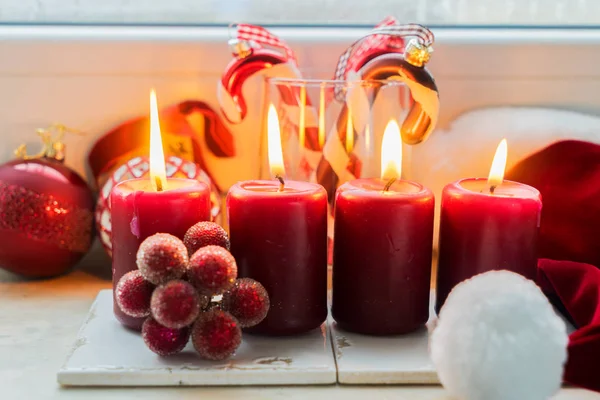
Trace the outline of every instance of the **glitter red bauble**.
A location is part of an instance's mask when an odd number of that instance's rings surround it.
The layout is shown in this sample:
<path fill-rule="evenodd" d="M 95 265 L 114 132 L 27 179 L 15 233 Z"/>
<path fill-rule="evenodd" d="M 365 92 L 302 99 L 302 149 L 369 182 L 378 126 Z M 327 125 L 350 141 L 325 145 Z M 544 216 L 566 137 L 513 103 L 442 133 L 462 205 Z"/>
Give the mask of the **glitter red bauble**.
<path fill-rule="evenodd" d="M 219 224 L 208 221 L 201 221 L 190 228 L 186 233 L 183 240 L 188 250 L 190 257 L 199 249 L 206 246 L 211 245 L 220 246 L 230 251 L 230 242 L 227 233 Z"/>
<path fill-rule="evenodd" d="M 234 258 L 229 251 L 219 246 L 210 245 L 201 248 L 192 255 L 189 262 L 187 274 L 188 280 L 197 288 L 200 293 L 207 295 L 218 294 L 230 288 L 233 284 L 237 276 L 237 266 Z"/>
<path fill-rule="evenodd" d="M 252 327 L 260 323 L 266 316 L 270 307 L 270 301 L 266 290 L 263 285 L 256 281 L 249 278 L 243 278 L 237 280 L 232 288 L 223 295 L 222 304 L 223 309 L 231 313 L 239 322 L 242 328 Z"/>
<path fill-rule="evenodd" d="M 214 308 L 209 311 L 202 313 L 192 328 L 192 340 L 194 347 L 202 358 L 210 360 L 222 360 L 231 356 L 240 345 L 242 332 L 238 322 L 230 313 Z"/>
<path fill-rule="evenodd" d="M 136 258 L 138 268 L 145 279 L 157 285 L 171 280 L 180 278 L 185 274 L 188 262 L 188 257 L 186 248 L 182 241 L 176 237 L 172 235 L 164 233 L 157 233 L 145 239 L 141 244 L 138 250 Z"/>
<path fill-rule="evenodd" d="M 93 236 L 93 196 L 85 181 L 75 172 L 60 162 L 49 158 L 27 160 L 15 160 L 0 166 L 0 267 L 27 277 L 49 277 L 62 274 L 75 265 L 88 251 L 91 245 Z"/>
<path fill-rule="evenodd" d="M 189 283 L 182 280 L 172 280 L 156 288 L 151 299 L 151 312 L 154 319 L 162 325 L 171 328 L 182 328 L 192 324 L 198 316 L 201 310 L 200 297 L 193 286 Z"/>
<path fill-rule="evenodd" d="M 151 317 L 148 317 L 142 325 L 142 337 L 146 345 L 150 350 L 159 355 L 164 356 L 175 354 L 183 350 L 189 341 L 190 335 L 190 328 L 188 327 L 177 329 L 168 328 L 161 325 Z"/>
<path fill-rule="evenodd" d="M 132 317 L 141 318 L 150 315 L 150 309 L 151 299 L 155 285 L 144 279 L 139 270 L 133 270 L 121 277 L 116 287 L 115 296 L 117 304 L 123 313 Z"/>
<path fill-rule="evenodd" d="M 111 241 L 112 235 L 112 231 L 110 207 L 110 194 L 114 186 L 121 182 L 129 179 L 149 177 L 149 157 L 136 157 L 117 167 L 108 179 L 102 186 L 99 193 L 95 212 L 96 228 L 99 233 L 99 237 L 102 244 L 109 255 L 113 254 Z M 178 178 L 195 179 L 208 185 L 211 189 L 211 218 L 216 219 L 220 213 L 220 196 L 218 190 L 209 177 L 195 162 L 188 161 L 176 156 L 168 156 L 165 161 L 167 178 Z"/>

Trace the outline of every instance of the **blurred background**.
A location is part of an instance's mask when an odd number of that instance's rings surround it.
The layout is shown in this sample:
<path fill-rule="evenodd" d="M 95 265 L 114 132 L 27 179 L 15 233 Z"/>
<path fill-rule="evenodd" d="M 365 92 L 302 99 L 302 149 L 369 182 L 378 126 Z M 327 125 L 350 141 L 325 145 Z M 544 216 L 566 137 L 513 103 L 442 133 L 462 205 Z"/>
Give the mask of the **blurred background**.
<path fill-rule="evenodd" d="M 596 25 L 600 19 L 600 1 L 594 0 L 381 0 L 374 1 L 354 0 L 305 0 L 301 1 L 279 0 L 175 0 L 168 1 L 153 0 L 0 0 L 0 21 L 18 23 L 28 22 L 40 23 L 189 24 L 228 24 L 232 21 L 243 21 L 259 24 L 275 24 L 314 25 L 330 24 L 349 25 L 373 25 L 388 15 L 395 15 L 402 21 L 418 22 L 423 24 L 448 25 Z"/>

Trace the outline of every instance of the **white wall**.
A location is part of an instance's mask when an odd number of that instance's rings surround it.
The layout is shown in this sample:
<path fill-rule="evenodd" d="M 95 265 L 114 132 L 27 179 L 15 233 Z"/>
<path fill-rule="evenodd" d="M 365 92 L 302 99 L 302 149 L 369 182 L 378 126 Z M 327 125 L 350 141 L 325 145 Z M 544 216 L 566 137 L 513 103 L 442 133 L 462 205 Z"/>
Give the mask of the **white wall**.
<path fill-rule="evenodd" d="M 260 23 L 340 23 L 344 24 L 361 23 L 375 23 L 387 15 L 396 15 L 402 22 L 419 22 L 429 24 L 586 24 L 597 25 L 600 21 L 600 2 L 594 0 L 369 0 L 168 0 L 0 0 L 0 21 L 66 22 L 139 23 L 221 23 L 226 25 L 233 21 Z"/>
<path fill-rule="evenodd" d="M 34 147 L 37 142 L 34 131 L 53 122 L 61 122 L 87 132 L 86 137 L 67 136 L 67 164 L 84 175 L 87 154 L 93 141 L 106 131 L 125 120 L 148 112 L 148 90 L 156 87 L 161 105 L 171 104 L 187 99 L 203 99 L 216 108 L 215 84 L 230 57 L 226 44 L 228 33 L 226 28 L 31 27 L 0 27 L 0 161 L 12 158 L 12 150 L 24 141 Z M 477 107 L 512 105 L 537 105 L 596 112 L 600 109 L 600 72 L 597 68 L 600 58 L 600 32 L 593 30 L 479 30 L 437 29 L 435 50 L 430 66 L 439 86 L 441 98 L 440 129 L 445 130 L 451 121 L 462 113 Z M 275 31 L 289 41 L 296 50 L 302 65 L 318 77 L 330 77 L 338 56 L 347 45 L 364 33 L 362 29 L 298 29 L 286 28 Z M 415 155 L 413 177 L 420 179 L 428 166 L 419 164 L 419 151 Z M 235 136 L 245 137 L 244 127 L 231 127 Z"/>

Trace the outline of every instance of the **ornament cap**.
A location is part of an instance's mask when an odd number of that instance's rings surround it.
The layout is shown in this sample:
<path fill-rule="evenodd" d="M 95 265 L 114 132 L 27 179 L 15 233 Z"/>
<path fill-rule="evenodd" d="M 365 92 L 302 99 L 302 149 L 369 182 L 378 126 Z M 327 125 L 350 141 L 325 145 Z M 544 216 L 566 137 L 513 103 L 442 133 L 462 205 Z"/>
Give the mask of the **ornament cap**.
<path fill-rule="evenodd" d="M 233 39 L 228 40 L 228 45 L 233 55 L 234 56 L 240 58 L 246 58 L 252 54 L 252 47 L 250 42 L 246 40 L 242 40 L 235 38 L 231 38 Z"/>
<path fill-rule="evenodd" d="M 42 143 L 42 149 L 37 153 L 31 155 L 27 154 L 27 148 L 26 144 L 21 144 L 14 152 L 15 156 L 24 160 L 28 160 L 44 158 L 63 162 L 65 158 L 65 153 L 66 147 L 62 140 L 66 132 L 77 134 L 82 134 L 80 131 L 69 128 L 62 124 L 54 124 L 47 128 L 40 128 L 36 129 L 36 132 L 41 139 Z"/>
<path fill-rule="evenodd" d="M 418 67 L 422 67 L 430 60 L 430 56 L 434 49 L 430 46 L 426 46 L 417 40 L 412 38 L 406 45 L 405 54 L 405 58 L 407 62 L 414 66 Z"/>

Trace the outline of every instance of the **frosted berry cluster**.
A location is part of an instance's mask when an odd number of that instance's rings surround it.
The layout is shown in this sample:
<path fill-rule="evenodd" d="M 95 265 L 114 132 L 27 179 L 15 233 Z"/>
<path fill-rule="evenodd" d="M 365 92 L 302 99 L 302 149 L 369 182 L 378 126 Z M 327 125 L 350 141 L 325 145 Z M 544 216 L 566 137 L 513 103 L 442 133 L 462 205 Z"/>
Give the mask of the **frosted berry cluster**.
<path fill-rule="evenodd" d="M 128 273 L 121 278 L 116 287 L 116 301 L 123 313 L 133 317 L 147 317 L 141 329 L 143 340 L 149 349 L 162 356 L 174 354 L 183 350 L 191 338 L 194 348 L 202 358 L 210 360 L 222 360 L 232 356 L 241 343 L 242 335 L 241 328 L 251 327 L 261 322 L 266 316 L 270 306 L 268 294 L 260 283 L 248 278 L 237 279 L 237 266 L 234 258 L 229 251 L 229 239 L 224 229 L 217 224 L 210 222 L 200 222 L 188 230 L 183 241 L 172 235 L 159 232 L 143 241 L 137 253 L 137 269 Z"/>

